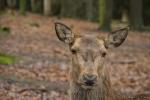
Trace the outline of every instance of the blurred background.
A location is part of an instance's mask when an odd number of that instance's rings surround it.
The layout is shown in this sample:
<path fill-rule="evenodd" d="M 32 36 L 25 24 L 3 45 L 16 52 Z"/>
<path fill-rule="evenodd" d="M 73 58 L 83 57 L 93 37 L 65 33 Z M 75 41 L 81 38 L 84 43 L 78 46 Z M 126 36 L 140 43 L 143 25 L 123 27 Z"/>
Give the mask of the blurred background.
<path fill-rule="evenodd" d="M 127 39 L 124 44 L 120 47 L 112 51 L 109 57 L 107 65 L 110 69 L 110 73 L 112 84 L 115 90 L 124 94 L 129 95 L 139 93 L 150 93 L 150 32 L 150 0 L 0 0 L 0 99 L 3 100 L 69 100 L 67 92 L 68 86 L 68 71 L 71 65 L 70 60 L 70 54 L 69 50 L 66 45 L 60 42 L 57 38 L 55 34 L 54 26 L 54 22 L 61 22 L 71 27 L 74 33 L 87 34 L 97 34 L 106 36 L 111 31 L 124 27 L 129 26 L 130 28 L 129 34 Z"/>

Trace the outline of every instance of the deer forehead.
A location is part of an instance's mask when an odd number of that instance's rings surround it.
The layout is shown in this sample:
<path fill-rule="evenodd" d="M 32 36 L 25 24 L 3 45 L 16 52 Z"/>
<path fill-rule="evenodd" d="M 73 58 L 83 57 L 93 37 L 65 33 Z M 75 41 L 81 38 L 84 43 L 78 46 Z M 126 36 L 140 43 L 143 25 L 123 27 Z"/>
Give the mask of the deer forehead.
<path fill-rule="evenodd" d="M 97 36 L 88 35 L 84 35 L 86 36 L 83 36 L 76 38 L 74 43 L 72 47 L 74 49 L 78 49 L 82 51 L 94 51 L 92 52 L 101 51 L 106 51 L 106 49 L 104 43 L 104 39 L 96 37 Z"/>

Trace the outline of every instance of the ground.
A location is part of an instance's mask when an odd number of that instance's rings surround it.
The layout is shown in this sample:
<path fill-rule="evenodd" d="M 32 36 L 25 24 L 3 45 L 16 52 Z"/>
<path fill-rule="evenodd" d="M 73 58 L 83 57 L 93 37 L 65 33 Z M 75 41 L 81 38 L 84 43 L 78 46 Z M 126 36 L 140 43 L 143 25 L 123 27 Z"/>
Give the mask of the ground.
<path fill-rule="evenodd" d="M 3 100 L 68 100 L 67 91 L 62 90 L 53 88 L 53 86 L 48 88 L 46 87 L 51 83 L 64 83 L 64 84 L 68 82 L 68 71 L 71 66 L 69 57 L 70 53 L 68 47 L 57 39 L 54 28 L 54 22 L 59 21 L 63 22 L 72 28 L 74 33 L 87 34 L 94 34 L 107 35 L 108 33 L 101 32 L 97 30 L 99 24 L 90 22 L 72 19 L 68 19 L 52 17 L 43 17 L 42 15 L 28 14 L 25 16 L 21 16 L 16 13 L 11 14 L 5 14 L 0 16 L 0 26 L 5 26 L 10 28 L 10 35 L 0 35 L 0 51 L 20 58 L 20 60 L 13 64 L 9 65 L 0 65 L 0 99 Z M 124 44 L 120 47 L 116 49 L 113 49 L 109 55 L 108 63 L 106 65 L 110 70 L 110 75 L 113 87 L 118 91 L 127 94 L 132 94 L 150 92 L 150 46 L 150 32 L 143 32 L 129 31 L 128 37 Z M 59 88 L 64 88 L 63 85 Z"/>

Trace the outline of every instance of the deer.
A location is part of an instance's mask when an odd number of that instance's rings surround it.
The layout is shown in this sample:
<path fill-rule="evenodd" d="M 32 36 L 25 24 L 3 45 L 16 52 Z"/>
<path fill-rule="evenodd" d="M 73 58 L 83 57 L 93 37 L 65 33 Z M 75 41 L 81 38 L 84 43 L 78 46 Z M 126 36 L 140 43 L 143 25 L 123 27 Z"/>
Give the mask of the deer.
<path fill-rule="evenodd" d="M 80 35 L 74 34 L 71 29 L 71 28 L 62 23 L 58 22 L 55 23 L 55 28 L 56 34 L 59 40 L 67 44 L 68 45 L 71 52 L 71 57 L 72 65 L 69 72 L 69 82 L 70 86 L 69 93 L 70 100 L 150 100 L 150 98 L 142 95 L 138 96 L 130 97 L 121 95 L 121 93 L 117 93 L 112 87 L 109 74 L 109 70 L 105 65 L 106 60 L 109 50 L 110 49 L 118 47 L 124 42 L 127 37 L 129 29 L 128 27 L 125 27 L 112 32 L 105 37 L 106 38 L 96 35 Z"/>

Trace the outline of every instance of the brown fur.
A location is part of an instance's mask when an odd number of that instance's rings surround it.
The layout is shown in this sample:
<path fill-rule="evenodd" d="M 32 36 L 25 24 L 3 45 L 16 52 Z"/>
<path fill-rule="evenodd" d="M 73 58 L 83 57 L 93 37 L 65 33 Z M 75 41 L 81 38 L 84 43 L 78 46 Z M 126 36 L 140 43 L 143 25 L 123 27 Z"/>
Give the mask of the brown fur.
<path fill-rule="evenodd" d="M 100 81 L 98 85 L 98 86 L 91 90 L 87 90 L 83 89 L 80 85 L 75 82 L 74 81 L 73 79 L 77 78 L 73 75 L 77 73 L 75 73 L 71 71 L 70 74 L 70 95 L 71 99 L 69 100 L 118 100 L 114 97 L 113 92 L 114 91 L 112 91 L 110 82 L 109 77 L 106 76 L 108 75 L 104 76 L 106 75 L 100 77 L 99 80 Z M 75 67 L 74 65 L 73 67 Z"/>
<path fill-rule="evenodd" d="M 73 65 L 70 70 L 70 95 L 71 99 L 69 100 L 118 100 L 114 97 L 113 92 L 111 88 L 110 80 L 107 74 L 108 74 L 107 72 L 107 68 L 105 68 L 99 71 L 98 85 L 92 89 L 91 90 L 87 90 L 81 87 L 81 85 L 77 82 L 79 77 L 83 70 L 81 69 L 79 64 L 78 63 L 79 60 L 78 59 L 76 56 L 77 55 L 72 55 L 72 65 Z M 73 46 L 72 46 L 73 48 L 81 46 L 81 39 L 77 39 Z M 83 49 L 88 47 L 89 46 L 82 41 L 83 46 L 82 44 Z M 92 44 L 92 42 L 94 43 L 95 41 L 94 42 L 91 39 L 90 43 Z M 88 38 L 87 40 L 83 39 L 87 42 L 88 42 Z M 95 50 L 97 46 L 94 46 L 96 47 L 93 47 Z M 91 45 L 90 46 L 89 44 L 90 48 L 92 48 Z M 85 44 L 85 48 L 84 46 Z"/>
<path fill-rule="evenodd" d="M 55 23 L 56 34 L 61 41 L 69 45 L 70 49 L 72 53 L 72 66 L 70 69 L 70 92 L 69 90 L 70 96 L 70 100 L 150 100 L 150 95 L 149 97 L 145 95 L 140 95 L 132 97 L 127 97 L 115 92 L 112 87 L 111 84 L 109 76 L 108 67 L 104 66 L 105 60 L 107 56 L 105 55 L 108 53 L 108 49 L 109 49 L 113 47 L 117 47 L 121 45 L 127 37 L 129 28 L 123 28 L 119 30 L 115 31 L 108 35 L 109 36 L 105 39 L 104 39 L 100 37 L 92 35 L 76 36 L 72 32 L 70 28 L 65 25 L 61 23 Z M 88 79 L 90 75 L 96 77 L 92 81 L 92 85 L 89 85 L 89 83 L 86 83 L 91 79 Z"/>
<path fill-rule="evenodd" d="M 70 92 L 69 90 L 70 96 L 70 100 L 146 100 L 150 100 L 150 98 L 148 97 L 145 99 L 143 98 L 145 97 L 144 95 L 140 96 L 130 97 L 123 96 L 118 93 L 115 92 L 112 88 L 109 76 L 108 68 L 106 68 L 103 64 L 100 66 L 99 66 L 101 70 L 98 71 L 98 85 L 92 89 L 88 90 L 81 87 L 82 86 L 78 83 L 78 79 L 83 71 L 80 67 L 82 67 L 77 63 L 80 61 L 76 56 L 76 54 L 73 54 L 72 57 L 72 66 L 70 70 Z M 80 47 L 81 50 L 81 46 L 80 42 L 81 44 L 81 39 L 79 39 L 74 43 L 75 44 L 71 46 L 74 47 Z M 101 48 L 105 50 L 102 45 L 103 43 L 103 41 L 99 41 L 101 45 Z M 86 46 L 83 46 L 82 44 L 82 48 L 86 49 L 88 47 L 87 43 Z M 83 40 L 82 43 L 83 45 Z M 90 46 L 92 45 L 88 45 Z M 91 48 L 93 47 L 89 47 Z"/>

